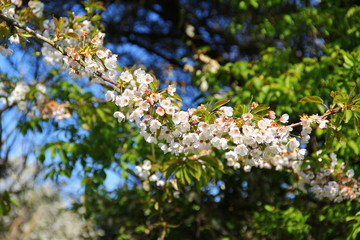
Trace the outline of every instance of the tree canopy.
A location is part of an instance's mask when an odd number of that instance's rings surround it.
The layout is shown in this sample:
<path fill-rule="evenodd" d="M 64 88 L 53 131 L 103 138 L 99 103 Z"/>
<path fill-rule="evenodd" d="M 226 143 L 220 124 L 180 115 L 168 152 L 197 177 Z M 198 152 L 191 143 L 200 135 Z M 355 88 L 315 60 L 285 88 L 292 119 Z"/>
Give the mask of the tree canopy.
<path fill-rule="evenodd" d="M 356 239 L 360 228 L 359 208 L 360 114 L 359 73 L 360 67 L 360 8 L 356 1 L 206 0 L 166 1 L 162 0 L 136 1 L 34 1 L 2 0 L 0 6 L 0 49 L 1 57 L 0 110 L 1 125 L 0 180 L 6 181 L 16 167 L 12 160 L 16 157 L 26 165 L 31 161 L 39 166 L 40 175 L 57 183 L 67 179 L 80 182 L 83 190 L 68 207 L 87 220 L 77 220 L 79 225 L 93 226 L 100 234 L 81 234 L 82 238 L 121 239 Z M 26 188 L 16 191 L 5 183 L 1 190 L 0 213 L 13 220 L 0 220 L 6 237 L 14 236 L 15 222 Z M 109 175 L 116 174 L 121 180 L 115 188 L 109 189 Z"/>

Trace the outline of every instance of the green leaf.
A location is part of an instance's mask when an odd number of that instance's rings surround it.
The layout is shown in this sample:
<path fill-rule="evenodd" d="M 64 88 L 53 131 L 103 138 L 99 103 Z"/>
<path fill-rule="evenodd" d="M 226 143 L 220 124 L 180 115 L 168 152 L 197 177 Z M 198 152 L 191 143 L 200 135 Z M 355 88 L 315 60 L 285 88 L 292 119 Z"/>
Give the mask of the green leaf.
<path fill-rule="evenodd" d="M 49 70 L 49 73 L 53 75 L 53 76 L 57 76 L 59 74 L 59 70 L 54 68 L 53 68 Z"/>
<path fill-rule="evenodd" d="M 182 184 L 185 184 L 186 183 L 185 180 L 186 182 L 182 169 L 179 169 L 179 170 L 175 172 L 175 176 L 178 181 Z"/>
<path fill-rule="evenodd" d="M 270 205 L 265 205 L 264 207 L 267 211 L 272 212 L 276 211 L 275 210 L 275 207 Z"/>
<path fill-rule="evenodd" d="M 200 180 L 202 173 L 202 169 L 200 164 L 197 163 L 199 162 L 193 161 L 188 161 L 188 164 L 187 164 L 189 168 L 188 167 L 189 172 L 193 178 L 194 178 L 198 181 Z"/>
<path fill-rule="evenodd" d="M 80 184 L 83 186 L 89 183 L 91 183 L 91 178 L 89 177 L 85 177 L 81 179 Z"/>
<path fill-rule="evenodd" d="M 352 98 L 352 103 L 354 103 L 354 104 L 358 102 L 360 102 L 360 94 L 356 94 L 358 95 L 354 96 L 353 100 Z"/>
<path fill-rule="evenodd" d="M 176 93 L 174 93 L 172 97 L 177 100 L 182 101 L 181 97 Z"/>
<path fill-rule="evenodd" d="M 252 119 L 256 121 L 262 120 L 263 118 L 263 117 L 257 114 L 254 114 Z"/>
<path fill-rule="evenodd" d="M 352 67 L 354 66 L 354 64 L 353 60 L 348 57 L 349 56 L 344 55 L 344 61 L 347 66 Z"/>
<path fill-rule="evenodd" d="M 56 172 L 56 169 L 51 169 L 45 176 L 44 178 L 47 179 L 48 178 L 53 179 L 54 176 Z"/>
<path fill-rule="evenodd" d="M 106 9 L 103 5 L 105 4 L 101 1 L 97 1 L 93 3 L 92 6 L 93 8 L 98 9 L 105 11 Z"/>
<path fill-rule="evenodd" d="M 210 111 L 213 111 L 226 104 L 231 101 L 229 100 L 220 100 L 214 104 L 211 108 Z"/>
<path fill-rule="evenodd" d="M 90 129 L 90 125 L 86 123 L 82 123 L 81 126 L 84 130 L 89 130 Z"/>
<path fill-rule="evenodd" d="M 358 155 L 360 151 L 359 146 L 355 141 L 352 140 L 348 142 L 348 145 L 356 155 Z"/>
<path fill-rule="evenodd" d="M 105 122 L 106 120 L 106 115 L 103 110 L 104 109 L 98 108 L 95 109 L 95 110 L 97 114 L 100 118 L 101 120 Z"/>
<path fill-rule="evenodd" d="M 325 148 L 327 149 L 331 149 L 332 146 L 334 142 L 335 137 L 334 130 L 330 128 L 327 128 L 326 133 L 326 135 L 325 140 L 326 138 L 325 144 Z"/>
<path fill-rule="evenodd" d="M 102 16 L 98 14 L 94 15 L 91 19 L 91 21 L 95 21 L 94 22 L 98 21 L 102 19 Z"/>
<path fill-rule="evenodd" d="M 60 157 L 63 163 L 65 163 L 65 164 L 69 162 L 67 161 L 69 161 L 65 151 L 64 149 L 60 149 L 59 152 Z"/>
<path fill-rule="evenodd" d="M 58 28 L 61 30 L 63 28 L 64 22 L 64 18 L 60 17 L 58 23 Z"/>
<path fill-rule="evenodd" d="M 181 171 L 183 172 L 182 176 L 183 175 L 185 180 L 187 184 L 190 184 L 192 181 L 189 175 L 189 173 L 188 169 L 184 167 L 183 169 L 182 167 Z"/>
<path fill-rule="evenodd" d="M 172 174 L 177 170 L 178 166 L 178 164 L 177 163 L 173 164 L 168 165 L 167 169 L 166 167 L 166 173 L 165 175 L 166 179 L 169 179 Z"/>
<path fill-rule="evenodd" d="M 153 83 L 152 81 L 149 85 L 152 91 L 156 92 L 159 88 L 159 82 L 155 77 L 155 76 L 152 77 L 154 78 Z"/>
<path fill-rule="evenodd" d="M 347 123 L 351 120 L 353 113 L 351 110 L 347 109 L 344 114 L 345 114 L 345 123 Z"/>
<path fill-rule="evenodd" d="M 10 7 L 12 4 L 10 3 L 4 3 L 2 2 L 0 6 L 0 10 L 6 8 Z"/>
<path fill-rule="evenodd" d="M 17 200 L 13 198 L 10 198 L 10 202 L 16 206 L 20 205 L 19 204 Z"/>
<path fill-rule="evenodd" d="M 321 222 L 326 219 L 326 216 L 324 215 L 320 215 L 319 218 L 320 223 Z"/>
<path fill-rule="evenodd" d="M 37 157 L 39 161 L 44 162 L 45 160 L 45 152 L 41 150 L 38 155 L 38 157 Z"/>
<path fill-rule="evenodd" d="M 194 114 L 194 115 L 199 116 L 199 117 L 201 121 L 205 121 L 207 123 L 213 123 L 210 121 L 215 120 L 216 116 L 215 118 L 214 114 L 210 114 L 206 109 L 197 109 Z"/>
<path fill-rule="evenodd" d="M 354 123 L 354 128 L 357 134 L 359 134 L 360 132 L 360 118 L 358 118 L 355 114 Z"/>
<path fill-rule="evenodd" d="M 270 107 L 266 105 L 261 104 L 256 107 L 257 108 L 252 109 L 252 110 L 251 112 L 255 114 L 256 113 L 263 111 L 264 111 L 270 108 Z"/>
<path fill-rule="evenodd" d="M 249 2 L 254 8 L 258 8 L 259 6 L 258 2 L 255 0 L 250 0 Z"/>
<path fill-rule="evenodd" d="M 234 108 L 235 112 L 239 113 L 240 116 L 248 112 L 248 107 L 246 105 L 242 104 L 237 104 Z"/>
<path fill-rule="evenodd" d="M 308 103 L 306 102 L 318 103 L 323 104 L 324 102 L 320 97 L 316 96 L 306 96 L 308 97 L 304 97 L 298 101 L 301 103 Z"/>
<path fill-rule="evenodd" d="M 24 38 L 34 37 L 33 36 L 33 35 L 25 32 L 23 33 L 21 33 L 20 36 Z"/>
<path fill-rule="evenodd" d="M 339 104 L 346 103 L 348 99 L 348 95 L 344 92 L 338 91 L 334 91 L 330 93 L 333 98 L 333 103 L 335 104 Z"/>
<path fill-rule="evenodd" d="M 354 111 L 356 113 L 360 113 L 360 106 L 358 105 L 355 105 L 351 106 L 351 111 Z"/>
<path fill-rule="evenodd" d="M 205 163 L 206 164 L 212 167 L 217 170 L 222 171 L 220 172 L 224 172 L 224 168 L 223 164 L 220 159 L 217 158 L 212 156 L 201 156 L 199 159 L 203 160 Z"/>
<path fill-rule="evenodd" d="M 66 36 L 79 40 L 79 38 L 78 34 L 77 34 L 74 32 L 68 32 L 64 34 L 66 35 L 64 36 Z"/>
<path fill-rule="evenodd" d="M 149 86 L 152 91 L 156 91 L 156 88 L 153 82 L 149 84 Z"/>
<path fill-rule="evenodd" d="M 55 158 L 56 154 L 56 147 L 55 146 L 51 146 L 49 149 L 51 154 L 51 157 L 54 158 Z"/>
<path fill-rule="evenodd" d="M 214 122 L 216 118 L 215 114 L 208 114 L 206 115 L 205 116 L 204 121 L 207 123 L 211 124 L 214 123 Z"/>

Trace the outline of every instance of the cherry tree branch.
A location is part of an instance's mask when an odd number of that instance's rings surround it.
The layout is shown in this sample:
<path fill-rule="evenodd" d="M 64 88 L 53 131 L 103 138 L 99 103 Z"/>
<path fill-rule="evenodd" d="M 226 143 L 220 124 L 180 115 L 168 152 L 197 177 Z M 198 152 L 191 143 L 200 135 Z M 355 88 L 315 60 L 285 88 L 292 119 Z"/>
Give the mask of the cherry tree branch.
<path fill-rule="evenodd" d="M 57 50 L 62 54 L 65 56 L 67 56 L 67 54 L 65 50 L 60 46 L 50 39 L 47 38 L 37 33 L 32 29 L 26 26 L 19 23 L 13 19 L 0 15 L 0 19 L 4 20 L 5 22 L 14 27 L 16 27 L 24 30 L 35 38 L 42 41 L 47 43 Z"/>
<path fill-rule="evenodd" d="M 227 103 L 218 103 L 217 107 L 212 109 L 220 108 L 216 113 L 201 106 L 185 111 L 181 111 L 177 103 L 178 98 L 174 96 L 175 87 L 168 87 L 160 92 L 155 91 L 150 84 L 154 81 L 153 77 L 140 68 L 131 73 L 126 70 L 120 78 L 126 90 L 117 92 L 111 91 L 106 92 L 106 100 L 114 102 L 120 108 L 113 115 L 120 122 L 126 119 L 137 124 L 141 130 L 140 134 L 149 144 L 158 144 L 163 152 L 178 156 L 183 153 L 184 159 L 198 160 L 199 168 L 208 167 L 215 170 L 223 165 L 221 160 L 217 163 L 210 156 L 214 149 L 225 150 L 224 156 L 227 161 L 228 166 L 238 169 L 242 167 L 247 173 L 252 167 L 267 168 L 276 167 L 276 170 L 290 169 L 297 175 L 301 175 L 303 183 L 310 184 L 313 180 L 300 169 L 306 154 L 306 149 L 301 147 L 298 139 L 290 135 L 292 128 L 297 126 L 310 127 L 310 132 L 306 128 L 302 137 L 307 141 L 311 131 L 310 122 L 318 122 L 321 128 L 327 127 L 327 117 L 342 111 L 342 108 L 327 109 L 326 113 L 322 115 L 303 116 L 302 122 L 287 125 L 277 124 L 276 119 L 265 118 L 252 120 L 253 116 L 249 111 L 238 118 L 231 118 L 234 108 L 222 106 Z M 84 47 L 78 47 L 79 42 L 68 48 L 55 40 L 45 37 L 36 31 L 14 19 L 0 15 L 0 19 L 4 21 L 11 27 L 23 30 L 36 40 L 48 44 L 70 60 L 77 63 L 84 68 L 86 75 L 90 72 L 107 83 L 118 86 L 117 82 L 107 77 L 102 71 L 116 69 L 116 55 L 108 58 L 113 53 L 103 53 L 98 47 L 102 45 L 104 34 L 97 37 L 88 34 L 83 40 L 90 39 L 90 43 Z M 319 195 L 320 198 L 327 197 L 335 201 L 340 201 L 344 199 L 352 199 L 359 195 L 358 183 L 352 178 L 353 174 L 349 169 L 350 173 L 346 173 L 349 184 L 347 186 L 344 181 L 332 187 L 339 195 Z M 150 177 L 151 160 L 145 160 L 142 166 L 138 168 L 139 175 L 145 174 Z M 179 178 L 182 182 L 190 184 L 194 179 L 199 180 L 199 175 L 186 178 L 178 177 L 175 172 L 175 179 Z M 329 176 L 328 181 L 340 179 L 345 176 L 344 172 L 338 173 L 334 170 L 334 174 Z M 321 180 L 317 184 L 318 188 L 328 191 L 329 186 Z M 97 58 L 92 51 L 85 51 L 84 48 L 91 46 L 96 50 Z M 167 226 L 164 224 L 161 239 L 165 236 Z M 56 37 L 67 35 L 58 34 L 59 28 L 51 30 L 56 33 Z M 335 159 L 328 169 L 337 167 Z M 157 184 L 164 186 L 165 182 L 157 179 Z M 166 169 L 167 173 L 174 174 L 174 170 Z M 60 54 L 56 60 L 60 61 L 64 58 Z M 287 122 L 288 116 L 284 120 L 278 120 L 282 123 Z M 82 72 L 75 69 L 77 77 Z M 348 192 L 347 196 L 340 195 L 344 191 Z M 78 67 L 71 66 L 70 71 Z M 76 48 L 81 48 L 81 52 L 76 51 Z M 310 120 L 305 125 L 306 117 Z M 198 127 L 190 127 L 197 123 Z M 201 158 L 206 156 L 210 157 L 210 159 Z M 111 77 L 113 72 L 108 72 Z M 235 122 L 240 118 L 241 122 Z M 105 64 L 100 64 L 101 60 Z"/>
<path fill-rule="evenodd" d="M 19 23 L 15 20 L 2 15 L 0 15 L 0 19 L 1 19 L 8 23 L 9 25 L 22 29 L 31 35 L 31 36 L 40 41 L 47 43 L 62 54 L 63 55 L 67 57 L 71 58 L 63 48 L 54 41 L 36 32 L 32 29 L 26 26 Z M 107 82 L 115 86 L 117 86 L 117 82 L 107 77 L 102 73 L 99 71 L 95 71 L 93 74 L 98 77 Z M 320 117 L 321 119 L 325 119 L 329 116 L 337 113 L 341 111 L 341 108 L 337 108 L 333 109 L 328 109 L 327 112 Z M 77 60 L 74 61 L 77 61 L 84 69 L 86 66 L 85 62 L 81 59 Z M 295 127 L 300 126 L 303 124 L 300 122 L 299 122 L 288 125 L 288 127 Z"/>
<path fill-rule="evenodd" d="M 329 109 L 326 113 L 319 117 L 322 119 L 326 119 L 329 116 L 337 113 L 341 111 L 341 108 L 335 108 L 333 109 Z M 294 123 L 287 126 L 289 127 L 296 127 L 302 125 L 302 122 L 298 122 L 296 123 Z"/>
<path fill-rule="evenodd" d="M 19 23 L 13 19 L 7 17 L 2 15 L 0 15 L 0 19 L 1 19 L 10 25 L 21 29 L 25 31 L 38 40 L 47 43 L 58 51 L 63 55 L 69 57 L 65 50 L 59 45 L 55 42 L 48 38 L 47 38 L 36 32 L 32 29 L 26 26 Z M 107 77 L 102 73 L 98 71 L 95 71 L 94 74 L 95 75 L 105 81 L 115 86 L 119 83 Z M 85 63 L 81 58 L 80 60 L 76 60 L 81 66 L 85 68 Z"/>

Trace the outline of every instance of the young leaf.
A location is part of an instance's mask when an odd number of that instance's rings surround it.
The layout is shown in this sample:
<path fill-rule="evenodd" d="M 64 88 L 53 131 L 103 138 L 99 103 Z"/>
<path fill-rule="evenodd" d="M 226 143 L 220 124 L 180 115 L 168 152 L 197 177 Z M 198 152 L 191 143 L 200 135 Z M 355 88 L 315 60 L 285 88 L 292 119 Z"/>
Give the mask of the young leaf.
<path fill-rule="evenodd" d="M 336 95 L 334 98 L 333 103 L 336 104 L 346 103 L 347 101 L 347 99 L 341 95 Z"/>
<path fill-rule="evenodd" d="M 190 184 L 192 181 L 190 176 L 188 175 L 190 174 L 188 170 L 188 168 L 184 168 L 186 167 L 182 168 L 183 175 L 185 180 L 187 184 Z"/>
<path fill-rule="evenodd" d="M 301 103 L 305 103 L 310 102 L 323 104 L 324 102 L 320 97 L 316 96 L 306 96 L 308 97 L 304 97 L 298 101 Z"/>
<path fill-rule="evenodd" d="M 64 149 L 59 149 L 59 154 L 61 159 L 64 164 L 65 162 L 65 164 L 69 162 L 68 158 Z"/>
<path fill-rule="evenodd" d="M 360 118 L 356 115 L 354 115 L 354 128 L 357 134 L 359 134 L 360 132 Z"/>
<path fill-rule="evenodd" d="M 202 168 L 200 164 L 198 164 L 198 162 L 193 161 L 189 161 L 188 168 L 189 172 L 193 178 L 194 177 L 197 181 L 200 181 L 202 173 Z"/>
<path fill-rule="evenodd" d="M 159 85 L 160 85 L 158 80 L 155 78 L 154 77 L 153 83 L 152 81 L 149 85 L 152 91 L 153 89 L 154 93 L 156 91 L 159 89 Z"/>
<path fill-rule="evenodd" d="M 213 111 L 226 104 L 231 101 L 229 100 L 221 100 L 217 102 L 211 107 L 210 111 Z"/>
<path fill-rule="evenodd" d="M 338 91 L 334 91 L 336 92 L 331 92 L 331 96 L 335 99 L 333 99 L 333 103 L 336 104 L 346 103 L 348 99 L 348 95 L 344 92 Z"/>
<path fill-rule="evenodd" d="M 90 19 L 94 22 L 98 21 L 102 19 L 102 16 L 98 14 L 96 14 Z"/>
<path fill-rule="evenodd" d="M 178 166 L 178 164 L 174 163 L 176 164 L 172 164 L 168 165 L 168 167 L 166 169 L 166 179 L 169 179 L 172 174 L 177 170 Z"/>
<path fill-rule="evenodd" d="M 354 104 L 358 102 L 360 102 L 360 94 L 356 94 L 358 95 L 354 96 L 353 100 L 352 98 L 352 103 L 354 103 Z"/>
<path fill-rule="evenodd" d="M 174 95 L 172 97 L 177 100 L 182 101 L 181 97 L 176 93 L 174 93 Z"/>
<path fill-rule="evenodd" d="M 204 120 L 205 122 L 210 124 L 214 123 L 214 122 L 216 118 L 215 114 L 207 114 L 206 116 L 205 114 Z"/>
<path fill-rule="evenodd" d="M 355 112 L 360 113 L 360 106 L 356 105 L 352 105 L 354 106 L 351 106 L 351 110 Z"/>
<path fill-rule="evenodd" d="M 53 21 L 56 28 L 58 28 L 59 22 L 57 18 L 53 16 Z"/>
<path fill-rule="evenodd" d="M 65 35 L 72 38 L 79 40 L 79 38 L 78 34 L 77 34 L 73 32 L 67 32 Z"/>
<path fill-rule="evenodd" d="M 256 113 L 269 109 L 270 107 L 266 105 L 260 104 L 260 105 L 253 109 L 251 112 L 255 114 Z"/>
<path fill-rule="evenodd" d="M 246 113 L 247 111 L 248 113 L 248 107 L 246 105 L 242 104 L 237 104 L 234 109 L 236 113 L 237 112 L 238 112 L 240 116 Z"/>
<path fill-rule="evenodd" d="M 345 123 L 347 123 L 351 120 L 352 116 L 352 112 L 353 113 L 351 110 L 347 109 L 345 112 Z"/>
<path fill-rule="evenodd" d="M 61 31 L 62 30 L 64 23 L 64 18 L 60 17 L 58 23 L 58 27 Z"/>
<path fill-rule="evenodd" d="M 221 170 L 219 171 L 224 172 L 224 168 L 223 164 L 220 159 L 217 158 L 212 156 L 201 156 L 199 159 L 203 160 L 205 163 L 206 164 L 212 167 L 217 170 Z"/>

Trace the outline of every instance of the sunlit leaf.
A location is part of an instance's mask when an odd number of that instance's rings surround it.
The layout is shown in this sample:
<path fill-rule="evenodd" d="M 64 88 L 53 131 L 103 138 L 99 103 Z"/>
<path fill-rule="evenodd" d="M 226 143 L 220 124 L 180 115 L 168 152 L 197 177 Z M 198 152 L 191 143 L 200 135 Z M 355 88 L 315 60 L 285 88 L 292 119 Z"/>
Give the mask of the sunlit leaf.
<path fill-rule="evenodd" d="M 318 103 L 323 104 L 324 102 L 320 97 L 316 96 L 306 96 L 308 97 L 304 97 L 298 101 L 301 103 L 308 103 L 306 102 L 314 103 Z"/>
<path fill-rule="evenodd" d="M 213 111 L 230 102 L 230 100 L 220 100 L 214 104 L 211 108 L 210 111 Z"/>
<path fill-rule="evenodd" d="M 263 111 L 264 111 L 270 108 L 270 107 L 266 105 L 261 104 L 259 105 L 255 108 L 250 111 L 255 114 L 256 113 Z"/>

